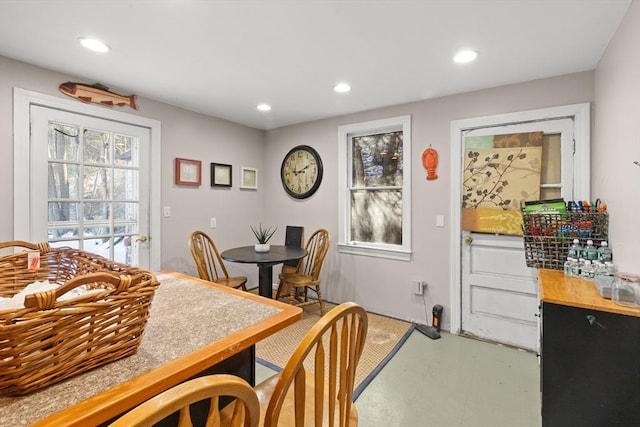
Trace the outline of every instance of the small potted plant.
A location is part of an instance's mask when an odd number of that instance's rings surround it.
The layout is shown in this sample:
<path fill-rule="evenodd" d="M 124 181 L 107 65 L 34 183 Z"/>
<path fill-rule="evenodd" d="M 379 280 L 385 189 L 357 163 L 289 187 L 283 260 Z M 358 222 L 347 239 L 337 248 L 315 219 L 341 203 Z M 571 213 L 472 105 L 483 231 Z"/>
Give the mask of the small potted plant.
<path fill-rule="evenodd" d="M 252 230 L 258 242 L 254 246 L 255 252 L 267 252 L 270 250 L 270 246 L 268 242 L 273 235 L 277 229 L 277 227 L 269 227 L 263 228 L 261 223 L 258 228 L 251 227 Z"/>

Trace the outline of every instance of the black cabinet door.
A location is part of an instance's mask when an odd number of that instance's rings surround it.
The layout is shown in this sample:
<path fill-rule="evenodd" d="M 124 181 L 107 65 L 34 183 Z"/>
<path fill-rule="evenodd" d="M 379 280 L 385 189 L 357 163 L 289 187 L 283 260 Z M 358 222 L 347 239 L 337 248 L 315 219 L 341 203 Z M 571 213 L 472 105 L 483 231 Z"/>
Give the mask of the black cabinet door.
<path fill-rule="evenodd" d="M 548 303 L 543 303 L 542 340 L 542 415 L 544 427 L 554 427 L 579 426 L 583 427 L 640 426 L 640 317 L 627 316 Z"/>

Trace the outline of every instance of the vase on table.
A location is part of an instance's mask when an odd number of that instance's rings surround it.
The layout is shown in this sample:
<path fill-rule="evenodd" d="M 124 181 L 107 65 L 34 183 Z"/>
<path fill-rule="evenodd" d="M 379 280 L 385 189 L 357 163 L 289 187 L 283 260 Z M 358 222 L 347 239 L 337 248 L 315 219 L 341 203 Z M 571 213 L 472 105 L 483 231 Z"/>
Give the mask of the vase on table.
<path fill-rule="evenodd" d="M 255 253 L 256 252 L 268 252 L 270 249 L 270 244 L 268 243 L 263 244 L 257 243 L 254 246 Z"/>

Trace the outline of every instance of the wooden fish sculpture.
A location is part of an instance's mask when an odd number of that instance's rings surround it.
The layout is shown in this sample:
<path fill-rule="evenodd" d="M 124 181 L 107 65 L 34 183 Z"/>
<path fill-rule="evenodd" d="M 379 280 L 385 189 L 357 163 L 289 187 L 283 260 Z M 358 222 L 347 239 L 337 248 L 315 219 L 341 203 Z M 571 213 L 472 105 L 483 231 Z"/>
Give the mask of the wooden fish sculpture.
<path fill-rule="evenodd" d="M 119 106 L 123 106 L 127 105 L 134 109 L 138 109 L 135 100 L 136 95 L 123 96 L 110 91 L 109 91 L 107 87 L 98 83 L 92 85 L 88 85 L 72 82 L 67 82 L 60 85 L 59 88 L 61 92 L 69 96 L 76 98 L 85 103 L 96 103 L 109 106 L 117 105 Z"/>
<path fill-rule="evenodd" d="M 423 152 L 422 157 L 422 163 L 427 172 L 426 180 L 434 180 L 438 178 L 438 175 L 436 174 L 436 170 L 438 163 L 438 154 L 436 150 L 430 147 Z"/>

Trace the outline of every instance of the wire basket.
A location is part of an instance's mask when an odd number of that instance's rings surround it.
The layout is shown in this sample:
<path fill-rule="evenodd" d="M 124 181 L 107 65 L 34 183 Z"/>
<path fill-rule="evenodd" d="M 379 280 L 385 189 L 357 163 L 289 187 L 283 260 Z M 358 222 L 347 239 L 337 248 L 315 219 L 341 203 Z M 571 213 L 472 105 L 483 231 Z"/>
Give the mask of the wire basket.
<path fill-rule="evenodd" d="M 18 241 L 0 243 L 0 249 L 25 250 L 0 256 L 0 297 L 11 297 L 33 282 L 48 280 L 61 286 L 56 289 L 25 296 L 24 308 L 0 311 L 0 393 L 11 396 L 23 395 L 135 353 L 142 339 L 154 293 L 159 283 L 150 271 L 117 263 L 94 254 L 71 248 L 52 248 L 46 243 L 34 244 Z M 63 294 L 83 285 L 88 290 L 85 294 L 64 300 L 59 299 Z M 29 251 L 38 251 L 40 256 L 40 268 L 29 267 Z"/>
<path fill-rule="evenodd" d="M 570 212 L 554 214 L 542 213 L 527 213 L 523 211 L 524 243 L 526 262 L 528 267 L 562 270 L 571 244 L 575 238 L 580 241 L 581 246 L 585 246 L 588 240 L 592 240 L 596 246 L 608 238 L 608 212 Z"/>

